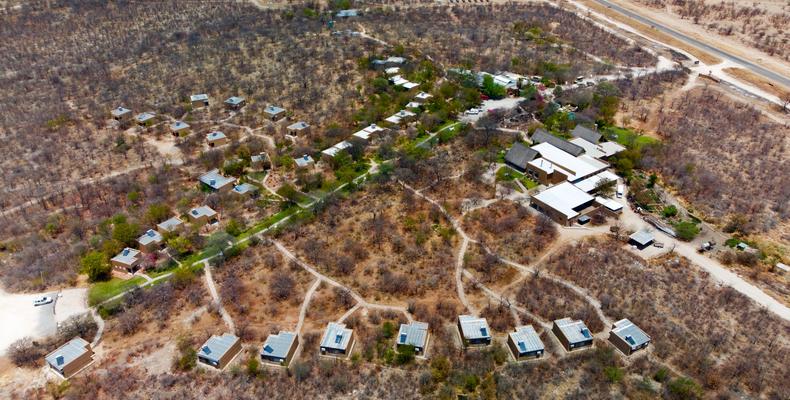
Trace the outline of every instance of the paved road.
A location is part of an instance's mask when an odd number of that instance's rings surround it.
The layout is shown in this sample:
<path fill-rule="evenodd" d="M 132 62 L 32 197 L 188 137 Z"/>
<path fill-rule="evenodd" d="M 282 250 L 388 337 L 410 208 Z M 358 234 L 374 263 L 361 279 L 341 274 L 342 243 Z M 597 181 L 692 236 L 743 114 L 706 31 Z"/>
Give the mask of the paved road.
<path fill-rule="evenodd" d="M 640 22 L 651 26 L 677 39 L 707 51 L 723 58 L 739 64 L 755 73 L 775 82 L 780 82 L 786 86 L 790 86 L 790 77 L 772 71 L 760 66 L 740 57 L 704 43 L 698 40 L 660 24 L 653 20 L 640 15 L 606 0 L 594 0 L 597 2 L 620 13 L 625 15 Z"/>

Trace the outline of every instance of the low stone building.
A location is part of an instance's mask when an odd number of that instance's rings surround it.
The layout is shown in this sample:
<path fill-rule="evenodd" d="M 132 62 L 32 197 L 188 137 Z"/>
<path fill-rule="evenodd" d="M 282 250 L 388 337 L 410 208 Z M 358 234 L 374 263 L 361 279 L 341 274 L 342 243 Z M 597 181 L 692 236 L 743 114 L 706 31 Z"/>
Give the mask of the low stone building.
<path fill-rule="evenodd" d="M 208 107 L 209 105 L 209 98 L 207 94 L 196 94 L 190 96 L 190 102 L 193 108 Z"/>
<path fill-rule="evenodd" d="M 245 106 L 246 105 L 246 101 L 245 99 L 241 97 L 234 96 L 225 100 L 224 103 L 226 108 L 232 110 L 238 110 Z"/>
<path fill-rule="evenodd" d="M 111 259 L 111 265 L 116 269 L 123 272 L 133 273 L 137 271 L 142 260 L 141 251 L 127 247 Z"/>
<path fill-rule="evenodd" d="M 339 356 L 348 355 L 353 347 L 354 342 L 353 331 L 350 329 L 346 328 L 345 324 L 330 322 L 327 326 L 326 330 L 320 344 L 320 353 L 323 355 L 334 355 Z"/>
<path fill-rule="evenodd" d="M 637 326 L 627 319 L 622 319 L 616 322 L 615 322 L 609 336 L 609 341 L 622 352 L 626 355 L 630 355 L 639 350 L 647 347 L 651 341 L 651 338 Z"/>
<path fill-rule="evenodd" d="M 421 322 L 413 322 L 409 324 L 401 324 L 400 327 L 396 342 L 396 347 L 411 346 L 414 348 L 416 354 L 424 354 L 429 336 L 428 330 L 429 326 L 427 323 Z"/>
<path fill-rule="evenodd" d="M 148 229 L 144 234 L 140 236 L 137 240 L 140 250 L 145 253 L 150 253 L 159 250 L 163 247 L 164 243 L 164 239 L 162 235 L 157 231 L 152 229 Z"/>
<path fill-rule="evenodd" d="M 508 345 L 516 360 L 531 358 L 538 358 L 542 357 L 545 351 L 545 347 L 539 336 L 532 325 L 516 327 L 514 332 L 511 332 L 508 336 Z"/>
<path fill-rule="evenodd" d="M 206 139 L 209 147 L 215 147 L 223 145 L 228 143 L 230 141 L 227 137 L 223 132 L 219 131 L 214 131 L 207 134 Z"/>
<path fill-rule="evenodd" d="M 485 318 L 480 318 L 468 315 L 462 315 L 458 317 L 458 327 L 464 346 L 486 346 L 491 344 L 492 336 L 489 326 Z"/>

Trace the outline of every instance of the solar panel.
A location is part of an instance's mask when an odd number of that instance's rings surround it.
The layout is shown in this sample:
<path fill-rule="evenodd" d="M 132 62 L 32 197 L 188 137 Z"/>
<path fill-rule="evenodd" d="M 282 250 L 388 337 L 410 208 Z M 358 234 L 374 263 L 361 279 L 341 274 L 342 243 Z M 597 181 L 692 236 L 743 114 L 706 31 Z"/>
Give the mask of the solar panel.
<path fill-rule="evenodd" d="M 400 342 L 405 343 L 407 339 L 407 334 L 401 334 L 400 337 Z"/>
<path fill-rule="evenodd" d="M 269 353 L 273 352 L 273 348 L 269 345 L 267 344 L 264 348 L 264 352 Z"/>
<path fill-rule="evenodd" d="M 591 338 L 590 333 L 588 329 L 583 329 L 582 328 L 581 333 L 585 338 Z"/>
<path fill-rule="evenodd" d="M 518 342 L 518 346 L 521 352 L 526 352 L 526 346 L 524 342 Z"/>
<path fill-rule="evenodd" d="M 340 344 L 341 343 L 343 338 L 342 334 L 338 334 L 337 336 L 336 334 L 335 342 L 336 344 Z"/>
<path fill-rule="evenodd" d="M 484 328 L 480 328 L 481 335 L 485 337 L 489 336 L 488 335 L 487 329 L 483 327 Z"/>
<path fill-rule="evenodd" d="M 203 346 L 202 351 L 206 354 L 211 354 L 211 349 L 207 346 Z"/>

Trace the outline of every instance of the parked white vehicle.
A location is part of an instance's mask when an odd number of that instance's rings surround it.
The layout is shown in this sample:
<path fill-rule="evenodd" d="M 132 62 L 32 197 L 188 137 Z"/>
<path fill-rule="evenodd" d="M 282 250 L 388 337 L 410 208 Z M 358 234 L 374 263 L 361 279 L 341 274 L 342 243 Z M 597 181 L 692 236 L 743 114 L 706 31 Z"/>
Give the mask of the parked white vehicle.
<path fill-rule="evenodd" d="M 53 298 L 48 296 L 44 296 L 42 297 L 34 300 L 34 303 L 33 301 L 34 306 L 39 306 L 51 303 L 53 302 Z"/>
<path fill-rule="evenodd" d="M 622 198 L 623 197 L 624 189 L 624 185 L 620 184 L 618 184 L 616 190 L 616 195 L 618 198 Z"/>

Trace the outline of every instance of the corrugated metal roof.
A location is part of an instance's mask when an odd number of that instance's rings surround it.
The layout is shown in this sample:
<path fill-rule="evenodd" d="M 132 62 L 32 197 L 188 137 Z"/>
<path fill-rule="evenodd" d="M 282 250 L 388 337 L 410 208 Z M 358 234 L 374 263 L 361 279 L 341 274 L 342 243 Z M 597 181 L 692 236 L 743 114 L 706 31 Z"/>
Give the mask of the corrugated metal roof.
<path fill-rule="evenodd" d="M 478 339 L 491 338 L 491 332 L 486 320 L 483 318 L 479 318 L 467 315 L 462 315 L 458 317 L 464 338 L 468 340 Z"/>
<path fill-rule="evenodd" d="M 558 327 L 569 343 L 577 343 L 587 341 L 593 338 L 592 334 L 582 320 L 577 320 L 575 321 L 570 318 L 564 318 L 559 320 L 555 320 L 554 322 Z"/>
<path fill-rule="evenodd" d="M 648 244 L 654 240 L 654 237 L 652 233 L 646 230 L 641 230 L 634 233 L 630 236 L 630 239 L 643 246 Z"/>
<path fill-rule="evenodd" d="M 544 143 L 548 143 L 574 156 L 578 156 L 584 153 L 584 149 L 577 145 L 569 142 L 563 139 L 553 135 L 543 129 L 538 128 L 531 138 L 533 142 L 537 144 Z"/>
<path fill-rule="evenodd" d="M 287 128 L 293 130 L 301 130 L 309 128 L 310 125 L 303 121 L 300 121 L 295 123 L 288 126 Z"/>
<path fill-rule="evenodd" d="M 515 332 L 510 333 L 509 335 L 513 342 L 515 343 L 521 354 L 537 351 L 544 351 L 545 347 L 539 336 L 532 325 L 516 327 Z"/>
<path fill-rule="evenodd" d="M 537 151 L 526 146 L 516 141 L 508 151 L 505 156 L 505 161 L 522 169 L 526 169 L 527 165 L 530 161 L 534 160 L 538 153 Z"/>
<path fill-rule="evenodd" d="M 190 101 L 194 102 L 195 101 L 205 101 L 209 99 L 207 94 L 197 94 L 195 95 L 191 95 L 190 97 Z"/>
<path fill-rule="evenodd" d="M 295 162 L 298 167 L 304 167 L 314 163 L 314 161 L 312 157 L 308 155 L 303 155 L 302 157 L 294 158 Z"/>
<path fill-rule="evenodd" d="M 273 334 L 268 336 L 262 347 L 260 354 L 265 356 L 274 357 L 285 359 L 293 346 L 296 342 L 297 334 L 292 332 L 281 332 L 278 334 Z"/>
<path fill-rule="evenodd" d="M 233 105 L 237 105 L 245 101 L 245 99 L 241 97 L 233 96 L 224 101 L 226 102 L 225 103 Z"/>
<path fill-rule="evenodd" d="M 326 330 L 321 342 L 321 347 L 324 348 L 336 349 L 346 351 L 350 341 L 353 332 L 351 329 L 347 329 L 344 324 L 330 322 L 327 326 Z"/>
<path fill-rule="evenodd" d="M 190 210 L 189 214 L 194 218 L 198 218 L 202 216 L 211 217 L 215 216 L 217 213 L 213 209 L 209 207 L 204 205 L 204 206 L 197 207 Z"/>
<path fill-rule="evenodd" d="M 590 129 L 582 125 L 578 125 L 571 131 L 571 135 L 575 138 L 580 138 L 585 140 L 591 143 L 597 144 L 600 140 L 602 136 L 599 132 Z"/>
<path fill-rule="evenodd" d="M 398 344 L 407 345 L 411 345 L 417 347 L 424 348 L 425 346 L 428 334 L 428 329 L 429 325 L 427 323 L 419 322 L 413 322 L 410 324 L 401 324 L 398 335 L 397 342 Z"/>
<path fill-rule="evenodd" d="M 629 344 L 632 349 L 636 348 L 646 343 L 650 342 L 651 338 L 643 331 L 629 320 L 627 319 L 623 319 L 614 323 L 614 327 L 611 332 L 613 334 L 619 337 Z"/>
<path fill-rule="evenodd" d="M 59 370 L 62 369 L 76 359 L 88 352 L 89 343 L 80 337 L 75 337 L 45 357 L 45 360 Z"/>
<path fill-rule="evenodd" d="M 285 109 L 277 106 L 269 105 L 264 110 L 264 112 L 270 115 L 276 115 L 286 111 Z"/>
<path fill-rule="evenodd" d="M 223 132 L 219 131 L 214 131 L 207 134 L 207 140 L 211 141 L 226 138 L 226 136 Z"/>
<path fill-rule="evenodd" d="M 239 341 L 239 338 L 231 334 L 224 334 L 221 336 L 212 336 L 201 346 L 198 352 L 198 356 L 207 359 L 211 361 L 218 362 L 228 351 L 232 347 Z"/>

